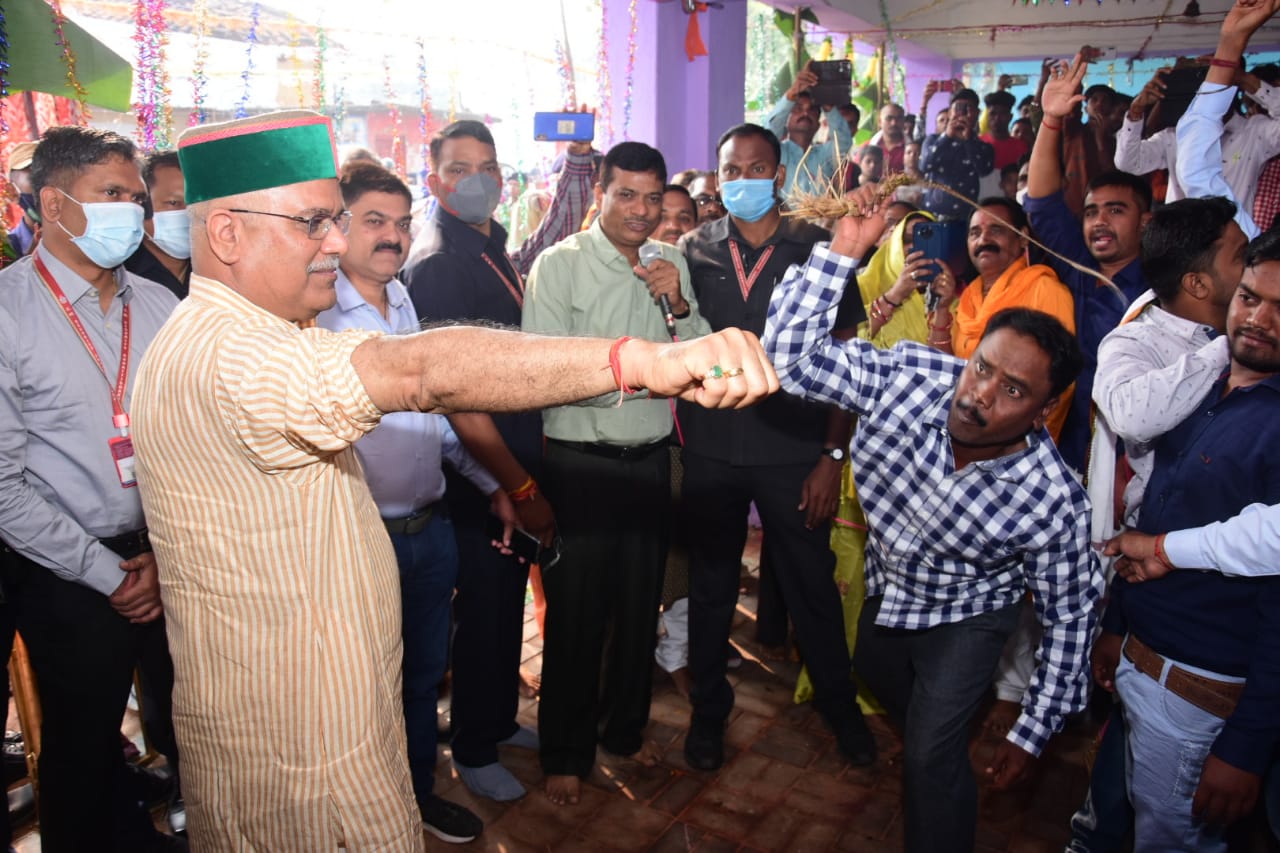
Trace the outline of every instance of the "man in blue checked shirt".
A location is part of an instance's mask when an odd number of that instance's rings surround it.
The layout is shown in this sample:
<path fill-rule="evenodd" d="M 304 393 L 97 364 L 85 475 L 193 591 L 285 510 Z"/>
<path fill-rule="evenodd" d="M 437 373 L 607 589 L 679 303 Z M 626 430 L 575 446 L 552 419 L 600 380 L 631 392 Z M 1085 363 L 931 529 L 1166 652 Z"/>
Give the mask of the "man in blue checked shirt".
<path fill-rule="evenodd" d="M 971 850 L 976 828 L 977 787 L 968 760 L 969 722 L 984 698 L 1005 641 L 1016 625 L 1019 600 L 1030 588 L 1044 631 L 1037 671 L 1024 697 L 1022 713 L 985 771 L 998 789 L 1022 780 L 1066 715 L 1084 708 L 1089 678 L 1088 652 L 1104 575 L 1088 541 L 1088 499 L 1043 428 L 1046 417 L 1080 370 L 1082 358 L 1075 340 L 1053 317 L 1019 308 L 994 315 L 974 356 L 967 363 L 909 342 L 883 352 L 860 340 L 836 341 L 828 332 L 846 282 L 884 228 L 883 214 L 874 203 L 875 187 L 862 187 L 854 196 L 869 214 L 840 220 L 830 245 L 816 245 L 807 264 L 795 267 L 775 291 L 763 340 L 786 391 L 855 411 L 861 416 L 849 454 L 869 528 L 866 561 L 868 595 L 859 626 L 854 668 L 905 731 L 906 850 L 913 851 Z"/>

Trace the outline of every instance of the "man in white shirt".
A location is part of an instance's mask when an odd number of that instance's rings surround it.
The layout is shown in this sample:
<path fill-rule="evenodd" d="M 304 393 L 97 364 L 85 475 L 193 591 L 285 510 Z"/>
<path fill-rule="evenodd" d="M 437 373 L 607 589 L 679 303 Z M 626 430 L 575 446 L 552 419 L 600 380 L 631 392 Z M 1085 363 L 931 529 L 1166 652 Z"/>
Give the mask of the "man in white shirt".
<path fill-rule="evenodd" d="M 1235 204 L 1218 197 L 1205 199 L 1184 199 L 1156 210 L 1143 233 L 1142 272 L 1151 289 L 1136 300 L 1124 321 L 1101 341 L 1093 391 L 1096 414 L 1088 480 L 1092 508 L 1091 541 L 1101 542 L 1117 534 L 1116 482 L 1117 440 L 1121 438 L 1133 475 L 1123 492 L 1122 516 L 1125 524 L 1136 524 L 1144 490 L 1154 465 L 1153 441 L 1192 414 L 1229 363 L 1225 328 L 1227 306 L 1242 275 L 1245 236 L 1233 219 Z M 1087 799 L 1072 819 L 1071 851 L 1111 849 L 1121 844 L 1132 823 L 1132 812 L 1124 792 L 1124 719 L 1114 712 L 1095 759 Z"/>
<path fill-rule="evenodd" d="M 1176 177 L 1189 197 L 1223 195 L 1238 203 L 1237 221 L 1250 240 L 1260 232 L 1251 215 L 1259 176 L 1270 158 L 1280 153 L 1280 118 L 1257 115 L 1247 119 L 1233 115 L 1224 125 L 1223 119 L 1240 87 L 1252 98 L 1273 112 L 1280 101 L 1280 91 L 1254 78 L 1247 81 L 1241 73 L 1243 54 L 1253 33 L 1275 13 L 1277 3 L 1272 0 L 1240 0 L 1224 20 L 1218 44 L 1205 79 L 1187 111 L 1178 123 Z M 1256 92 L 1249 92 L 1254 81 L 1258 83 Z"/>

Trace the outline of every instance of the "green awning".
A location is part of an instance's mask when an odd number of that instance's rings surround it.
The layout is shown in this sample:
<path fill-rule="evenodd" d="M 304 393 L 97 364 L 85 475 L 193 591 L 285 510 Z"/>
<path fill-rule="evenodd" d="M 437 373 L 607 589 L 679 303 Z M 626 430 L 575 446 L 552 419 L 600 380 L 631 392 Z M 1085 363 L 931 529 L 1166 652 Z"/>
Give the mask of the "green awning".
<path fill-rule="evenodd" d="M 11 92 L 30 90 L 75 99 L 78 95 L 68 82 L 67 71 L 58 43 L 50 6 L 43 0 L 3 0 L 9 47 L 8 83 Z M 76 59 L 76 76 L 86 92 L 89 104 L 121 112 L 132 110 L 132 70 L 129 62 L 69 19 L 63 24 L 63 31 Z"/>

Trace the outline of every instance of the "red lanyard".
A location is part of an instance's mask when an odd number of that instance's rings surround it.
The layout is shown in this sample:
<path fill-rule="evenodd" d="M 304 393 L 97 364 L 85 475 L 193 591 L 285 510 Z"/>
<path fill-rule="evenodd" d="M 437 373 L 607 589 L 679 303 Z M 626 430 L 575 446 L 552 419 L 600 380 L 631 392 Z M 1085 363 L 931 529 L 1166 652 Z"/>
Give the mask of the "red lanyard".
<path fill-rule="evenodd" d="M 501 280 L 508 290 L 519 307 L 523 308 L 523 283 L 516 271 L 516 283 L 512 282 L 492 259 L 484 252 L 481 256 Z M 508 255 L 506 259 L 510 265 L 514 273 L 516 268 Z"/>
<path fill-rule="evenodd" d="M 745 274 L 741 256 L 735 240 L 730 239 L 729 246 L 735 271 L 744 301 L 748 299 L 751 289 L 770 258 L 775 246 L 771 245 L 765 249 L 754 266 L 749 276 Z"/>
<path fill-rule="evenodd" d="M 110 384 L 110 377 L 101 359 L 97 353 L 71 303 L 45 265 L 37 253 L 34 257 L 34 263 L 40 276 L 51 294 L 55 299 L 84 346 Z M 111 394 L 113 413 L 113 425 L 118 429 L 127 430 L 130 424 L 130 420 L 123 407 L 124 394 L 126 389 L 130 351 L 130 341 L 131 327 L 129 306 L 125 304 L 122 309 L 122 335 L 120 364 L 116 382 Z"/>

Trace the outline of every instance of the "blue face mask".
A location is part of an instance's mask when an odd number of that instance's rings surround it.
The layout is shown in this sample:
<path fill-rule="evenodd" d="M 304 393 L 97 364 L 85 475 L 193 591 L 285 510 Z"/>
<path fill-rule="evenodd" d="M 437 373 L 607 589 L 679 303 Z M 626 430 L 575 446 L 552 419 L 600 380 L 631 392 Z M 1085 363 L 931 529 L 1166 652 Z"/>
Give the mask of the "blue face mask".
<path fill-rule="evenodd" d="M 136 251 L 144 237 L 143 223 L 145 214 L 141 205 L 122 202 L 82 203 L 63 191 L 58 190 L 82 208 L 86 219 L 85 232 L 79 236 L 73 235 L 59 220 L 57 223 L 89 260 L 106 270 L 117 267 Z"/>
<path fill-rule="evenodd" d="M 191 257 L 190 218 L 186 209 L 158 212 L 154 214 L 153 225 L 154 235 L 150 238 L 160 249 L 170 256 L 177 259 L 187 259 Z"/>
<path fill-rule="evenodd" d="M 724 206 L 730 215 L 747 222 L 755 222 L 765 216 L 775 205 L 775 179 L 739 179 L 726 182 L 720 184 L 720 192 Z"/>

